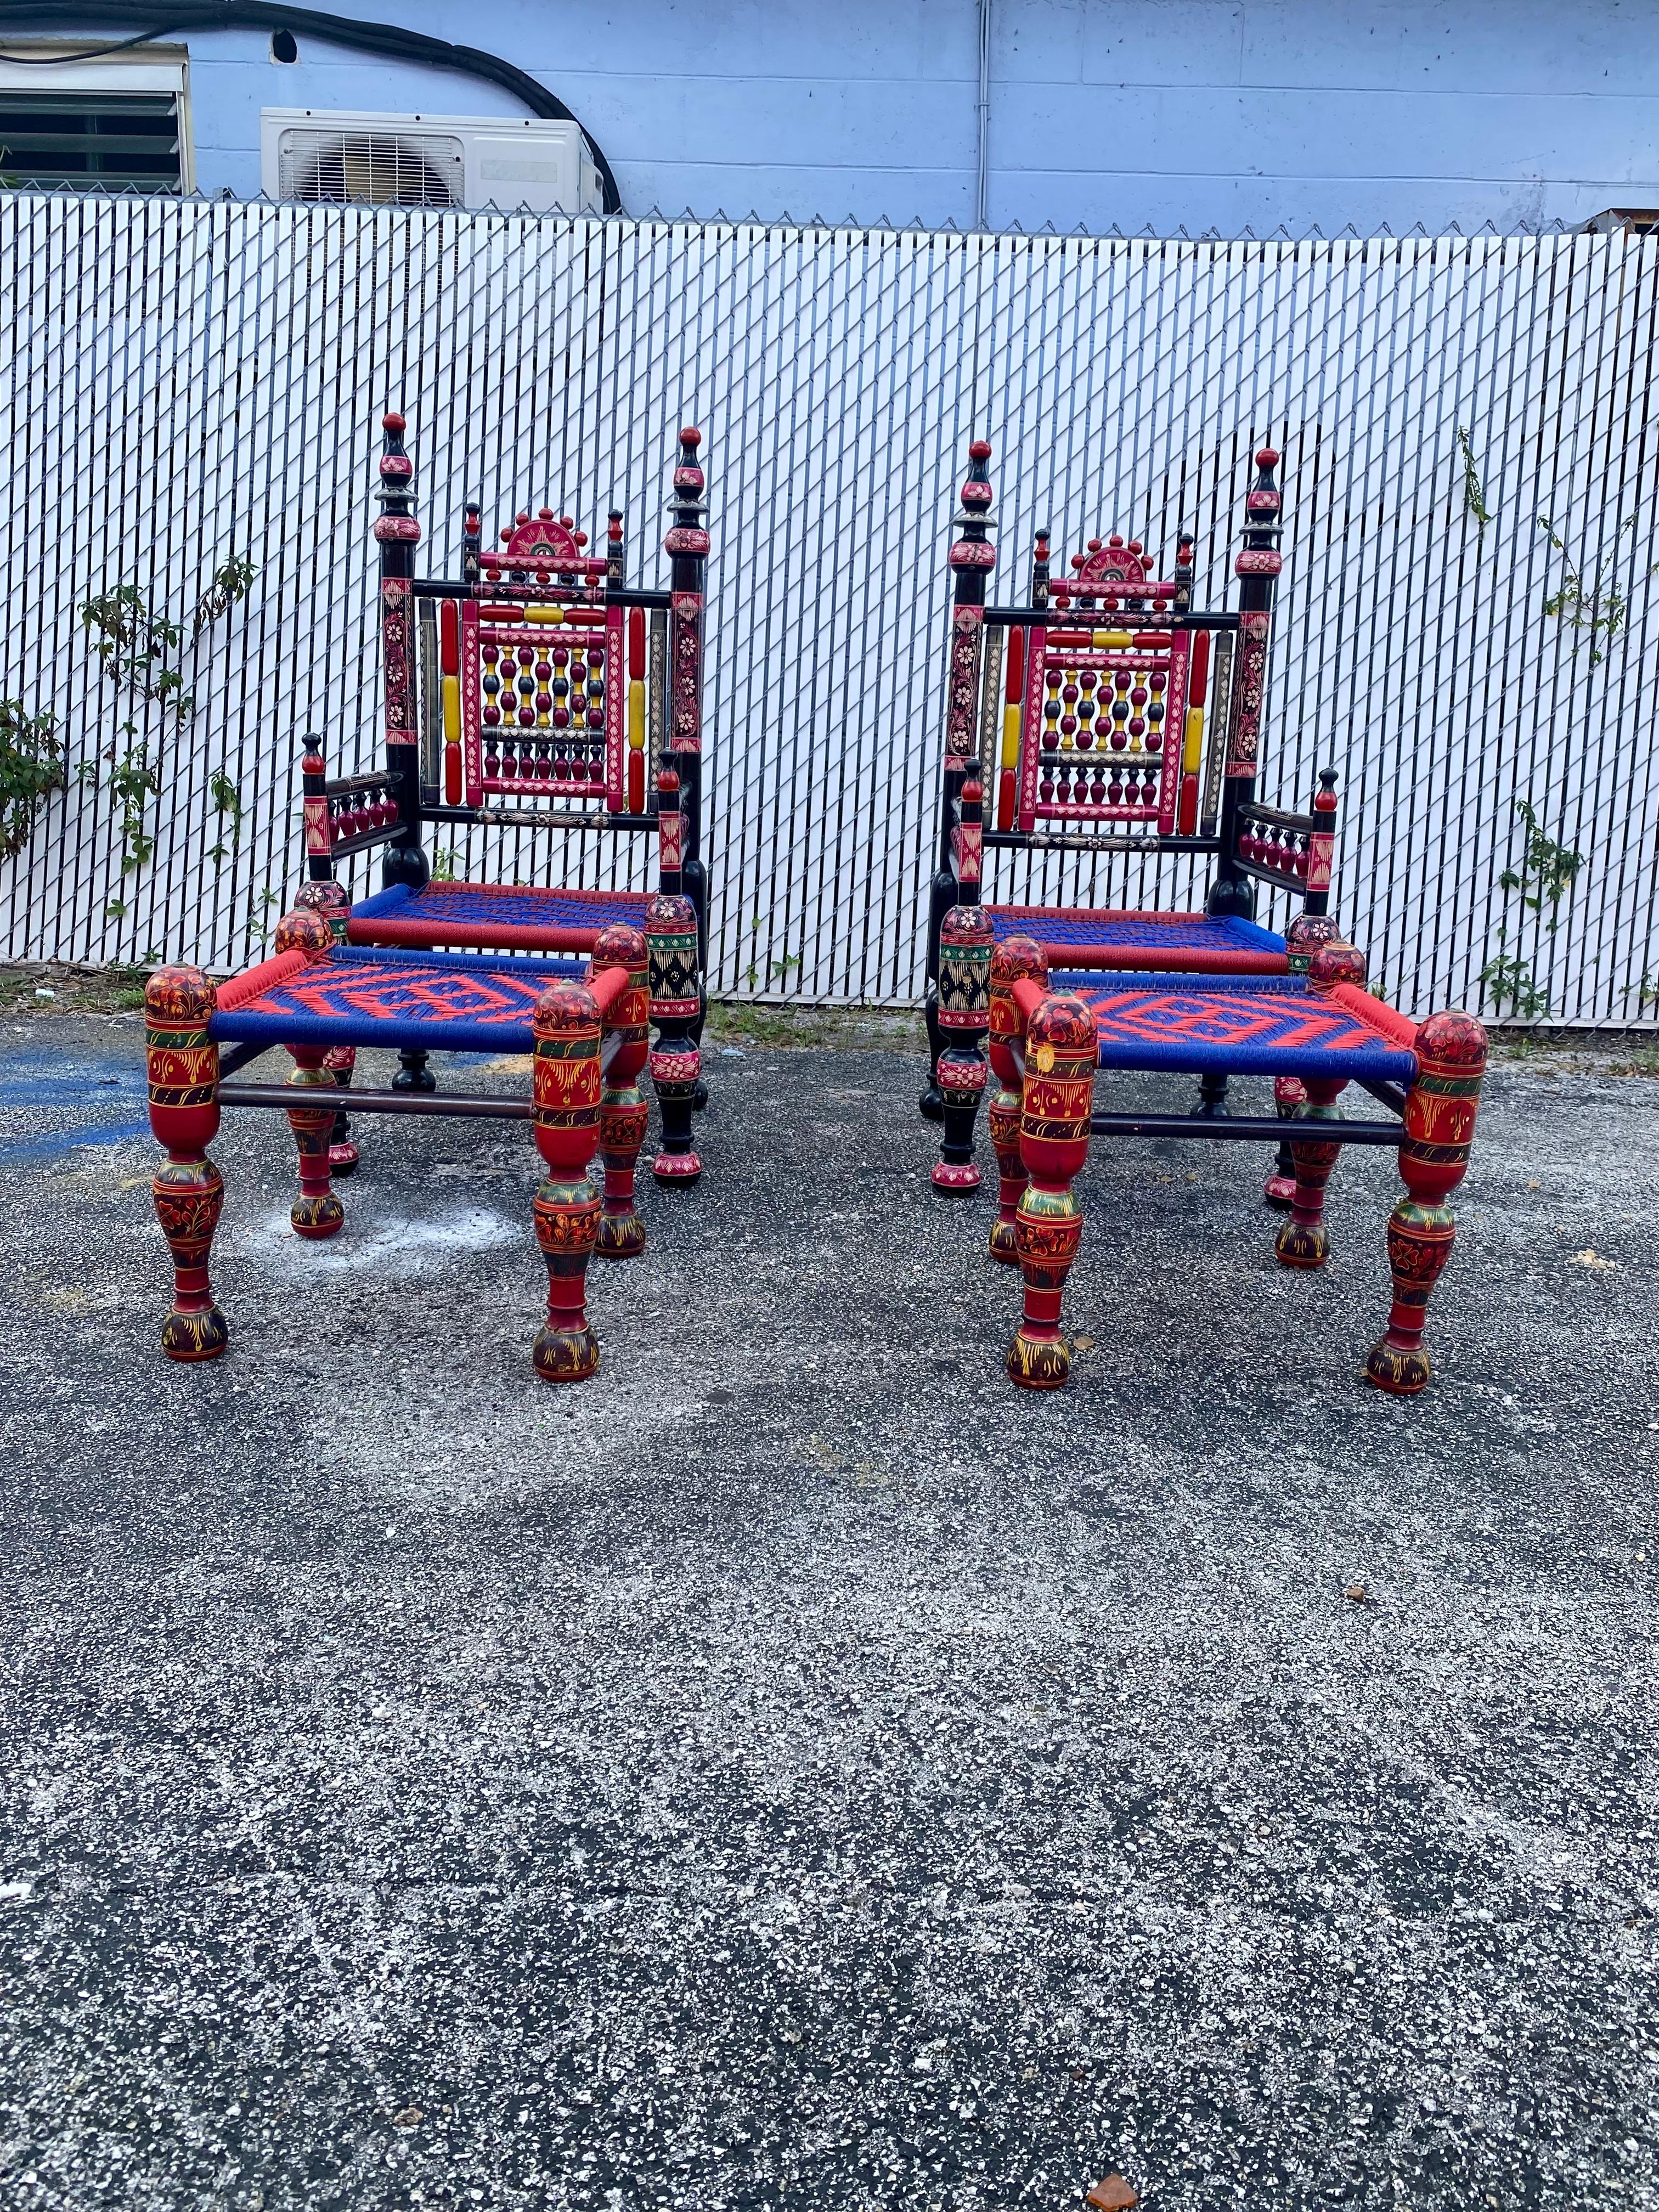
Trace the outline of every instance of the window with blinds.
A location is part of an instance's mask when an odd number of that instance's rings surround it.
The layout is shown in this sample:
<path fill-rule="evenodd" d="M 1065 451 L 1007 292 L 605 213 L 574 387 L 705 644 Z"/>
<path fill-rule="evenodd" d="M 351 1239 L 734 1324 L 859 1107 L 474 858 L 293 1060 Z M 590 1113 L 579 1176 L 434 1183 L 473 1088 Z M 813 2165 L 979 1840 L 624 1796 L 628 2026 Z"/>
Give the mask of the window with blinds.
<path fill-rule="evenodd" d="M 44 92 L 0 87 L 0 176 L 13 189 L 180 191 L 182 183 L 181 144 L 178 98 L 171 93 Z"/>

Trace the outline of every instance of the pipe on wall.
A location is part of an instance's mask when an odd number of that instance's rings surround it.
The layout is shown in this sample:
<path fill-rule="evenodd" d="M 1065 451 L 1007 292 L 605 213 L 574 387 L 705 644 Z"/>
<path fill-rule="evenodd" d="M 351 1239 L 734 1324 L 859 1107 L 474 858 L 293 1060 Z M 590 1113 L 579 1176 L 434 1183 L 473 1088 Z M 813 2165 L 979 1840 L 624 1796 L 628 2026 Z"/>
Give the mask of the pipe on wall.
<path fill-rule="evenodd" d="M 992 0 L 978 0 L 978 92 L 976 125 L 976 186 L 975 229 L 983 231 L 988 228 L 988 148 L 990 100 Z"/>

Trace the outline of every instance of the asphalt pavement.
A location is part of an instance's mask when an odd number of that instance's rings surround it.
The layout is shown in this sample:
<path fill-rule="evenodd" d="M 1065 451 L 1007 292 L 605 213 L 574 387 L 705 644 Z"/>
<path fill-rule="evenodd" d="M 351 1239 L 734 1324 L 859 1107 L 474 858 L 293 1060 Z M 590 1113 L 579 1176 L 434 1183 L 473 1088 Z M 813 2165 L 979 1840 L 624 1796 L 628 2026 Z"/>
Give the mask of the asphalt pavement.
<path fill-rule="evenodd" d="M 1001 1376 L 1018 1281 L 983 1256 L 992 1201 L 935 1194 L 915 1059 L 890 1050 L 732 1048 L 714 1054 L 699 1188 L 646 1194 L 647 1254 L 592 1273 L 599 1375 L 560 1392 L 528 1365 L 545 1279 L 529 1225 L 535 1155 L 521 1124 L 364 1121 L 342 1237 L 317 1249 L 288 1231 L 293 1144 L 276 1116 L 233 1114 L 215 1148 L 229 1193 L 214 1269 L 232 1349 L 212 1367 L 174 1368 L 155 1349 L 168 1275 L 150 1208 L 138 1018 L 62 1015 L 0 1026 L 0 1221 L 11 1289 L 0 1325 L 7 1462 L 0 1566 L 0 2199 L 9 2208 L 535 2208 L 730 2212 L 1077 2207 L 1098 2177 L 1125 2174 L 1152 2212 L 1659 2204 L 1659 1860 L 1656 1849 L 1659 1083 L 1544 1061 L 1494 1073 L 1430 1335 L 1440 1372 L 1420 1401 L 1384 1399 L 1358 1379 L 1386 1309 L 1391 1155 L 1348 1154 L 1332 1179 L 1333 1262 L 1319 1278 L 1278 1270 L 1253 1147 L 1101 1143 L 1079 1188 L 1088 1222 L 1066 1304 L 1080 1350 L 1065 1395 L 1022 1396 Z"/>

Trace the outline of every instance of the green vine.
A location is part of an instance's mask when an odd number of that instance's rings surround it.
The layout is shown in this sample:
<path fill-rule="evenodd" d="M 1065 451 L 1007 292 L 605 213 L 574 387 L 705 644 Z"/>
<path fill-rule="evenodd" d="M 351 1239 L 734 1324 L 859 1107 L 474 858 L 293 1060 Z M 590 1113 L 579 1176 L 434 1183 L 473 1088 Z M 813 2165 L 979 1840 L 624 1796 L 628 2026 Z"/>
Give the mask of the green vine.
<path fill-rule="evenodd" d="M 247 597 L 257 571 L 252 562 L 234 556 L 215 570 L 185 624 L 152 607 L 137 585 L 121 584 L 88 600 L 79 616 L 106 677 L 126 691 L 134 703 L 159 708 L 178 727 L 192 714 L 196 702 L 179 662 L 205 629 Z M 155 841 L 147 818 L 149 804 L 161 789 L 159 754 L 131 719 L 121 726 L 125 748 L 111 746 L 76 768 L 77 779 L 89 790 L 103 790 L 116 813 L 119 828 L 123 880 L 143 868 L 153 855 Z M 221 817 L 222 836 L 209 855 L 221 865 L 239 842 L 245 807 L 236 786 L 222 765 L 209 778 L 209 793 Z M 119 896 L 108 901 L 105 913 L 112 920 L 125 916 L 128 902 Z"/>
<path fill-rule="evenodd" d="M 1495 515 L 1487 509 L 1468 432 L 1460 426 L 1455 434 L 1462 460 L 1465 509 L 1477 520 L 1480 543 L 1483 549 L 1485 529 L 1495 520 Z"/>
<path fill-rule="evenodd" d="M 21 849 L 31 834 L 39 809 L 48 796 L 66 787 L 62 742 L 56 733 L 55 718 L 49 711 L 32 715 L 17 702 L 0 701 L 0 858 L 10 857 Z"/>
<path fill-rule="evenodd" d="M 1604 645 L 1610 644 L 1624 629 L 1629 611 L 1626 597 L 1613 579 L 1618 558 L 1616 548 L 1587 584 L 1583 570 L 1573 562 L 1566 545 L 1547 517 L 1539 516 L 1538 526 L 1546 532 L 1552 547 L 1561 557 L 1565 574 L 1560 587 L 1544 599 L 1544 614 L 1589 634 L 1590 665 L 1599 665 L 1605 658 Z M 1634 531 L 1635 517 L 1623 526 Z M 1659 568 L 1650 568 L 1645 573 L 1649 576 L 1659 572 Z"/>
<path fill-rule="evenodd" d="M 1551 838 L 1542 828 L 1530 802 L 1519 801 L 1516 811 L 1527 833 L 1519 866 L 1506 869 L 1499 878 L 1500 888 L 1517 897 L 1521 907 L 1553 934 L 1559 925 L 1560 902 L 1579 877 L 1583 863 L 1583 854 Z M 1549 1012 L 1549 994 L 1539 982 L 1530 962 L 1507 949 L 1508 925 L 1500 922 L 1496 932 L 1498 951 L 1481 970 L 1480 978 L 1496 1013 L 1502 1018 L 1506 1009 L 1518 1019 L 1538 1019 Z"/>

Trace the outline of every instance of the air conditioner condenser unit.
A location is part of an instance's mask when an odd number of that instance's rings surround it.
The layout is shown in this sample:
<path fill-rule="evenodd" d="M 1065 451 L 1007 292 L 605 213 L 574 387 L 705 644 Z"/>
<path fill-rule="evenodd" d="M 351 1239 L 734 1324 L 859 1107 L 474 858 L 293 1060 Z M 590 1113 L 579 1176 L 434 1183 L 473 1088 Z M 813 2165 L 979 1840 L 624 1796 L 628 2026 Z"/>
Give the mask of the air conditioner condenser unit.
<path fill-rule="evenodd" d="M 261 115 L 261 185 L 270 198 L 313 202 L 531 210 L 535 212 L 598 213 L 603 210 L 602 189 L 589 148 L 579 125 L 566 120 L 268 108 Z"/>

